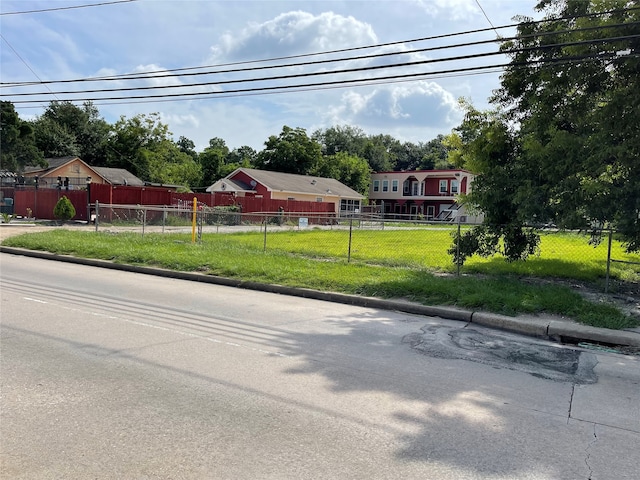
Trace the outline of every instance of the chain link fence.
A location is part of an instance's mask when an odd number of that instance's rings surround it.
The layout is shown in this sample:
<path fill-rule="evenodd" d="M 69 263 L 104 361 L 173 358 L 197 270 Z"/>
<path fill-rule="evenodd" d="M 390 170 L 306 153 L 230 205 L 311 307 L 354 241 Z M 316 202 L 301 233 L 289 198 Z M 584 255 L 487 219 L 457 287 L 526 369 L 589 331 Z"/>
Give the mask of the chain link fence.
<path fill-rule="evenodd" d="M 509 262 L 499 254 L 484 258 L 477 255 L 470 257 L 461 266 L 454 262 L 454 237 L 474 225 L 451 222 L 429 222 L 410 218 L 402 219 L 384 219 L 374 215 L 351 214 L 343 216 L 284 211 L 243 213 L 236 207 L 209 207 L 199 204 L 195 210 L 190 202 L 174 206 L 97 205 L 93 215 L 96 231 L 128 231 L 144 235 L 153 233 L 190 235 L 192 241 L 204 244 L 218 241 L 235 242 L 252 249 L 279 252 L 325 261 L 341 261 L 391 267 L 416 269 L 437 274 L 481 274 L 491 275 L 502 274 L 559 279 L 600 284 L 605 291 L 614 287 L 632 294 L 640 294 L 640 255 L 627 253 L 614 232 L 587 229 L 579 231 L 565 231 L 552 228 L 540 228 L 535 231 L 540 237 L 540 250 L 525 261 Z"/>

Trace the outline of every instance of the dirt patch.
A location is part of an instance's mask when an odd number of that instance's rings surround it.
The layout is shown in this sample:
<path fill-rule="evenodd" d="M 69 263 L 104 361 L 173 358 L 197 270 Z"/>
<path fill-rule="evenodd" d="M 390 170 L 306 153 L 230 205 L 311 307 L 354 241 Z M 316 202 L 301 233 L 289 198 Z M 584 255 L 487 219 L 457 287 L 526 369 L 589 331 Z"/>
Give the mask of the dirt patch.
<path fill-rule="evenodd" d="M 12 223 L 4 224 L 0 224 L 0 241 L 2 241 L 9 237 L 29 233 L 33 233 L 53 230 L 54 229 L 71 229 L 75 230 L 79 229 L 83 229 L 89 230 L 93 228 L 92 226 L 87 226 L 86 224 L 78 225 L 68 224 L 70 225 L 48 225 L 33 223 L 34 224 L 26 223 Z"/>

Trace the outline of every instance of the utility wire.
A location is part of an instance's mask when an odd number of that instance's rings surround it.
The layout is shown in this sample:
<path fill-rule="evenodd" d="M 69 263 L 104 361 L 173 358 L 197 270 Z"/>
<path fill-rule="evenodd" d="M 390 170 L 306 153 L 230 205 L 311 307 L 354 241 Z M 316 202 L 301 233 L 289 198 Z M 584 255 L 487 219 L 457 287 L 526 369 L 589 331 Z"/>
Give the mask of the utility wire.
<path fill-rule="evenodd" d="M 35 82 L 0 82 L 0 85 L 8 87 L 19 87 L 58 83 L 78 83 L 102 81 L 114 81 L 170 78 L 219 74 L 239 73 L 243 72 L 316 65 L 357 60 L 375 59 L 384 57 L 404 55 L 473 46 L 477 46 L 518 39 L 560 35 L 566 33 L 574 33 L 636 25 L 640 25 L 640 21 L 620 24 L 587 27 L 570 30 L 565 30 L 518 36 L 509 37 L 498 40 L 493 39 L 439 46 L 396 52 L 389 52 L 345 58 L 319 60 L 304 62 L 233 69 L 175 74 L 167 73 L 173 70 L 161 70 L 156 73 L 142 74 L 135 76 L 117 77 L 96 77 L 80 79 L 54 80 Z"/>
<path fill-rule="evenodd" d="M 495 32 L 498 39 L 500 39 L 500 35 L 488 16 L 484 9 L 480 3 L 479 0 L 475 0 L 476 3 L 480 9 L 485 18 Z"/>
<path fill-rule="evenodd" d="M 265 59 L 192 67 L 186 67 L 174 69 L 162 69 L 169 77 L 171 72 L 198 70 L 205 68 L 216 68 L 257 63 L 262 63 L 333 54 L 375 48 L 380 48 L 395 45 L 420 42 L 486 32 L 497 29 L 513 28 L 525 23 L 529 25 L 534 25 L 549 22 L 549 18 L 536 21 L 515 23 L 496 27 L 471 30 L 407 40 L 384 43 L 373 45 L 356 47 L 305 54 L 276 57 Z M 51 83 L 62 83 L 88 81 L 116 80 L 150 78 L 158 78 L 157 72 L 140 72 L 110 76 L 92 77 L 70 80 L 47 81 Z M 553 21 L 566 19 L 585 18 L 617 13 L 628 12 L 640 10 L 640 7 L 630 7 L 625 9 L 611 10 L 603 12 L 561 17 Z M 614 25 L 623 26 L 637 24 L 638 22 Z M 10 85 L 22 85 L 22 82 L 14 82 Z M 607 28 L 607 26 L 600 26 L 595 28 Z M 490 40 L 484 43 L 494 42 L 497 40 Z M 291 64 L 291 66 L 303 65 L 305 64 Z M 398 55 L 406 52 L 394 52 Z M 141 77 L 146 73 L 149 77 Z M 583 29 L 574 29 L 578 32 Z M 24 82 L 25 85 L 33 82 Z M 563 32 L 550 32 L 558 34 Z M 206 74 L 211 72 L 198 73 Z M 525 38 L 529 36 L 521 36 Z"/>
<path fill-rule="evenodd" d="M 55 95 L 64 95 L 117 92 L 187 88 L 231 84 L 283 80 L 341 74 L 367 72 L 377 70 L 413 67 L 445 62 L 467 60 L 507 54 L 531 52 L 539 52 L 550 49 L 574 46 L 595 45 L 639 38 L 640 34 L 623 36 L 602 38 L 537 46 L 458 56 L 394 64 L 370 66 L 355 68 L 284 75 L 203 82 L 175 85 L 160 85 L 84 90 L 80 91 L 55 91 Z M 18 97 L 42 95 L 41 91 L 22 93 L 7 94 L 11 97 Z"/>
<path fill-rule="evenodd" d="M 124 97 L 108 97 L 78 98 L 66 100 L 72 102 L 91 101 L 126 100 L 156 99 L 167 98 L 221 96 L 227 94 L 237 93 L 260 92 L 281 91 L 296 88 L 313 88 L 338 85 L 357 84 L 374 81 L 406 79 L 410 78 L 415 80 L 428 77 L 432 75 L 478 71 L 490 68 L 519 67 L 548 64 L 560 64 L 580 62 L 588 60 L 598 60 L 620 58 L 616 53 L 605 54 L 599 53 L 569 57 L 564 57 L 560 59 L 543 59 L 534 61 L 512 62 L 487 66 L 478 66 L 422 73 L 415 73 L 378 77 L 371 79 L 352 79 L 293 85 L 285 85 L 229 90 L 214 92 L 186 92 L 171 94 L 128 96 Z M 13 104 L 21 104 L 38 103 L 42 100 L 17 100 Z M 639 58 L 640 54 L 628 54 L 623 58 Z"/>
<path fill-rule="evenodd" d="M 31 67 L 15 49 L 1 33 L 0 32 L 0 37 L 9 47 L 13 52 L 20 60 L 31 72 L 33 75 L 41 81 L 40 77 L 38 75 Z M 57 100 L 59 100 L 54 92 L 53 93 L 49 87 L 50 86 L 45 85 L 45 87 L 50 93 Z"/>
<path fill-rule="evenodd" d="M 93 4 L 86 4 L 73 6 L 63 7 L 58 7 L 46 9 L 32 10 L 27 11 L 7 12 L 0 13 L 0 16 L 13 15 L 28 14 L 48 12 L 67 10 L 83 8 L 101 6 L 118 4 L 134 2 L 139 0 L 121 0 L 117 1 L 105 2 Z"/>

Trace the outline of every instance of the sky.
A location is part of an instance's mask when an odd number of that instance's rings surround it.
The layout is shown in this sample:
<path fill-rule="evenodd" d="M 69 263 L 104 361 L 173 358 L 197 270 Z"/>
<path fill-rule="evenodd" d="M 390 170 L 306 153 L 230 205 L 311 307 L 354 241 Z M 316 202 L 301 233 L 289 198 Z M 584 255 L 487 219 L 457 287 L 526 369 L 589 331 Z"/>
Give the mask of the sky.
<path fill-rule="evenodd" d="M 112 0 L 3 0 L 0 6 L 0 75 L 2 100 L 13 100 L 22 120 L 40 116 L 51 100 L 80 100 L 90 98 L 108 123 L 140 114 L 158 113 L 177 141 L 181 135 L 192 140 L 201 152 L 212 138 L 222 138 L 230 149 L 247 145 L 259 151 L 270 136 L 280 134 L 284 126 L 304 128 L 310 136 L 315 130 L 347 125 L 358 128 L 369 135 L 388 134 L 404 142 L 427 142 L 440 134 L 448 134 L 463 118 L 457 99 L 464 97 L 481 109 L 490 107 L 488 99 L 500 83 L 500 68 L 442 73 L 438 72 L 504 64 L 509 60 L 501 54 L 442 61 L 447 58 L 497 52 L 496 37 L 513 35 L 514 28 L 498 28 L 515 23 L 515 16 L 541 17 L 534 9 L 537 0 L 324 0 L 310 1 L 242 0 L 132 0 L 116 3 Z M 39 82 L 96 78 L 116 75 L 112 80 L 16 86 L 6 85 L 15 82 Z M 163 89 L 90 92 L 96 90 L 159 86 Z M 146 78 L 124 79 L 116 76 L 135 73 Z M 132 97 L 131 96 L 175 95 L 171 97 L 136 99 Z M 452 48 L 457 43 L 490 42 Z M 35 93 L 39 95 L 16 97 L 14 93 Z M 482 29 L 487 31 L 463 35 L 452 35 Z M 16 103 L 34 99 L 36 103 Z"/>

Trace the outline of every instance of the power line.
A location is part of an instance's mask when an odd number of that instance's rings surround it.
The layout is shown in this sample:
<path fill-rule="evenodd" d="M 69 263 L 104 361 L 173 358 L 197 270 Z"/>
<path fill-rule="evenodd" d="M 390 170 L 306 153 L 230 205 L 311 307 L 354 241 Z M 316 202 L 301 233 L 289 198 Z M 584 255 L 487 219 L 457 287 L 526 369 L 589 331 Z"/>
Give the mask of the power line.
<path fill-rule="evenodd" d="M 568 30 L 561 30 L 536 34 L 507 37 L 499 40 L 493 39 L 431 47 L 398 52 L 389 52 L 351 57 L 284 64 L 211 71 L 174 74 L 166 73 L 176 70 L 163 70 L 156 72 L 143 73 L 136 76 L 130 73 L 123 76 L 95 77 L 79 79 L 53 80 L 34 82 L 0 82 L 0 85 L 17 88 L 17 87 L 32 86 L 43 84 L 64 83 L 78 83 L 102 81 L 115 81 L 169 78 L 218 74 L 239 73 L 243 72 L 316 65 L 357 60 L 365 60 L 386 57 L 429 52 L 433 51 L 482 45 L 519 39 L 560 35 L 566 33 L 583 33 L 588 31 L 609 29 L 624 26 L 640 25 L 640 21 L 628 23 L 586 27 Z"/>
<path fill-rule="evenodd" d="M 374 85 L 380 85 L 413 82 L 417 81 L 414 78 L 402 79 L 380 80 L 363 79 L 356 85 L 351 84 L 347 85 L 325 85 L 320 84 L 316 87 L 308 87 L 308 88 L 293 86 L 288 90 L 282 91 L 237 93 L 222 92 L 218 92 L 217 98 L 233 98 L 249 96 L 276 95 L 276 94 L 295 93 L 313 91 L 330 90 L 342 88 L 356 87 Z M 451 73 L 444 72 L 441 74 L 434 72 L 427 74 L 429 79 L 435 79 L 483 75 L 493 73 L 498 73 L 502 71 L 502 66 L 498 67 L 493 67 L 489 66 L 485 71 L 478 71 Z M 181 101 L 200 100 L 198 99 L 185 99 L 178 98 L 162 99 L 152 100 L 147 100 L 119 101 L 101 102 L 100 99 L 91 102 L 95 106 L 105 105 L 122 105 L 152 103 L 161 103 Z M 31 109 L 40 108 L 39 106 L 31 105 L 21 105 L 20 109 Z M 202 93 L 202 95 L 208 95 L 211 93 Z M 124 96 L 123 100 L 129 98 Z"/>
<path fill-rule="evenodd" d="M 118 4 L 134 2 L 139 0 L 119 0 L 117 1 L 105 2 L 93 4 L 86 4 L 73 6 L 63 7 L 58 7 L 46 9 L 32 10 L 26 11 L 8 12 L 0 13 L 0 16 L 12 15 L 27 14 L 49 12 L 67 10 L 83 8 L 101 6 Z"/>
<path fill-rule="evenodd" d="M 475 0 L 476 3 L 480 9 L 485 18 L 495 32 L 498 39 L 500 38 L 500 35 L 488 16 L 484 9 L 480 3 L 479 0 Z"/>
<path fill-rule="evenodd" d="M 84 91 L 56 91 L 55 95 L 71 95 L 81 93 L 85 94 L 94 93 L 120 92 L 201 87 L 240 83 L 247 83 L 280 80 L 287 80 L 310 77 L 366 72 L 377 70 L 421 66 L 437 63 L 475 59 L 499 55 L 528 52 L 540 52 L 548 49 L 575 46 L 595 45 L 639 38 L 640 34 L 623 36 L 602 38 L 560 43 L 498 51 L 488 52 L 437 59 L 431 59 L 419 61 L 385 65 L 380 65 L 346 69 L 303 73 L 265 77 L 224 80 L 174 85 L 161 85 L 83 90 Z M 12 98 L 18 97 L 43 95 L 39 92 L 20 93 L 8 94 Z"/>
<path fill-rule="evenodd" d="M 64 101 L 73 102 L 123 100 L 159 99 L 168 98 L 222 96 L 226 94 L 256 92 L 286 91 L 296 88 L 313 88 L 329 86 L 353 84 L 360 84 L 373 81 L 409 79 L 417 80 L 434 75 L 440 75 L 452 73 L 472 72 L 490 68 L 519 67 L 547 64 L 560 64 L 580 62 L 588 60 L 597 60 L 619 58 L 616 53 L 604 54 L 598 53 L 596 54 L 533 61 L 519 62 L 512 62 L 487 66 L 478 66 L 422 73 L 416 73 L 378 77 L 371 79 L 352 79 L 293 85 L 284 85 L 230 90 L 215 92 L 185 92 L 172 94 L 146 95 L 119 97 L 76 98 Z M 19 100 L 12 103 L 21 104 L 38 103 L 42 100 Z M 623 58 L 639 58 L 640 54 L 629 54 Z"/>
<path fill-rule="evenodd" d="M 40 77 L 38 75 L 31 67 L 22 57 L 1 33 L 0 32 L 0 37 L 9 47 L 13 52 L 29 70 L 30 70 L 33 75 L 41 81 Z M 57 99 L 56 95 L 51 90 L 46 84 L 45 86 L 53 96 Z"/>
<path fill-rule="evenodd" d="M 188 74 L 171 75 L 171 72 L 176 72 L 214 68 L 270 62 L 349 52 L 375 48 L 380 48 L 402 44 L 422 42 L 485 32 L 493 30 L 511 28 L 519 26 L 523 23 L 535 25 L 552 21 L 548 19 L 516 23 L 495 27 L 471 30 L 406 40 L 356 47 L 304 54 L 277 57 L 247 61 L 191 67 L 185 67 L 174 69 L 163 69 L 164 75 L 157 75 L 158 72 L 149 71 L 98 77 L 88 77 L 79 79 L 46 81 L 50 83 L 67 83 L 91 81 L 118 80 L 152 78 L 160 78 L 164 76 L 184 76 Z M 567 19 L 585 18 L 632 11 L 640 10 L 640 7 L 629 7 L 625 9 L 610 10 L 603 12 L 561 17 L 552 20 L 555 21 Z M 578 29 L 536 34 L 510 38 L 526 38 L 536 36 L 559 34 L 574 31 L 585 31 L 594 29 L 615 27 L 638 24 L 638 22 L 632 22 L 608 26 L 608 25 Z M 33 84 L 33 82 L 14 82 L 7 84 L 0 82 L 1 85 L 19 86 Z M 211 73 L 230 73 L 235 71 L 233 70 L 218 72 L 198 72 L 190 75 L 203 75 Z M 393 52 L 388 55 L 397 55 L 411 52 Z M 305 65 L 305 63 L 290 64 L 287 66 L 294 66 Z M 480 43 L 492 43 L 498 40 L 488 40 Z M 278 68 L 277 65 L 263 68 Z M 323 62 L 330 62 L 333 60 L 326 60 Z M 429 51 L 425 49 L 416 51 Z M 147 74 L 150 76 L 142 76 Z"/>

